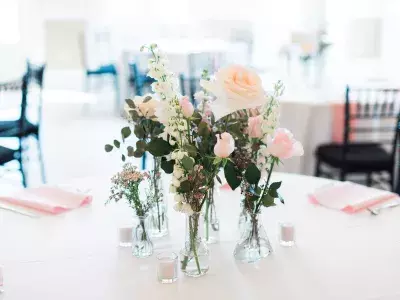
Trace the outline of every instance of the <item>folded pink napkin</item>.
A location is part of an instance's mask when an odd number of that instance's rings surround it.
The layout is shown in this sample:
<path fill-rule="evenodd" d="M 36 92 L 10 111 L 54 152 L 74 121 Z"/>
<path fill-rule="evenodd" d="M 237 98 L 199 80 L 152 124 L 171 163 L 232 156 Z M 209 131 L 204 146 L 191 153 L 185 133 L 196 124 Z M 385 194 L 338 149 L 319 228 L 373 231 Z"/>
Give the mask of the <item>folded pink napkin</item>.
<path fill-rule="evenodd" d="M 57 187 L 43 186 L 36 188 L 29 188 L 17 191 L 4 196 L 0 196 L 0 203 L 3 202 L 51 214 L 58 214 L 92 203 L 92 196 L 76 191 L 67 190 Z"/>
<path fill-rule="evenodd" d="M 399 195 L 391 192 L 380 190 L 349 182 L 334 182 L 336 183 L 329 184 L 315 190 L 313 194 L 309 195 L 310 202 L 321 205 L 326 207 L 343 211 L 347 213 L 355 213 L 367 208 L 373 207 L 388 201 L 399 199 Z"/>

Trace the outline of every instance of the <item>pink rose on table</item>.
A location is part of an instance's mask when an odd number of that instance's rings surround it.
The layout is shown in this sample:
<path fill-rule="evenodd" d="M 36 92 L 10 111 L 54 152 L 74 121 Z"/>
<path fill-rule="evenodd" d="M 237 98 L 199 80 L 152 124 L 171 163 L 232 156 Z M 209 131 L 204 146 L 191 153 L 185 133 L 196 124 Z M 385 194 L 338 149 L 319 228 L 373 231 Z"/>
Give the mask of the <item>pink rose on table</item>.
<path fill-rule="evenodd" d="M 223 158 L 227 158 L 234 150 L 234 140 L 230 133 L 225 132 L 217 136 L 217 142 L 215 146 L 214 147 L 214 152 L 217 157 Z"/>
<path fill-rule="evenodd" d="M 260 77 L 253 71 L 240 65 L 239 65 L 233 65 L 219 69 L 215 76 L 215 80 L 211 81 L 202 80 L 200 83 L 203 88 L 213 94 L 217 99 L 212 104 L 214 114 L 217 120 L 224 116 L 241 109 L 255 108 L 263 105 L 267 101 Z"/>
<path fill-rule="evenodd" d="M 267 152 L 273 156 L 282 159 L 286 159 L 290 158 L 294 156 L 302 156 L 304 153 L 303 147 L 301 143 L 294 139 L 293 134 L 288 130 L 283 128 L 279 128 L 275 131 L 273 136 L 267 136 Z"/>
<path fill-rule="evenodd" d="M 248 120 L 248 133 L 250 138 L 262 138 L 263 134 L 262 129 L 263 118 L 260 114 L 260 116 L 250 117 Z"/>
<path fill-rule="evenodd" d="M 186 118 L 188 118 L 192 116 L 194 111 L 194 108 L 192 104 L 187 96 L 183 96 L 181 100 L 180 99 L 180 104 L 183 114 Z"/>

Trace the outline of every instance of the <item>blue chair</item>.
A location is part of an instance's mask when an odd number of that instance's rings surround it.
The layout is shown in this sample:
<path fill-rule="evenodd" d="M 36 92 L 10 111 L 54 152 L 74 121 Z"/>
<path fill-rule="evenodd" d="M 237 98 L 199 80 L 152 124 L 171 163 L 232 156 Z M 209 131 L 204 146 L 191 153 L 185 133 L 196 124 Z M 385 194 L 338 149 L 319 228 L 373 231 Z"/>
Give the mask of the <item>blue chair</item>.
<path fill-rule="evenodd" d="M 156 81 L 152 78 L 146 75 L 146 73 L 140 71 L 137 63 L 130 63 L 129 66 L 129 86 L 134 90 L 134 94 L 139 96 L 143 96 L 145 94 L 145 90 L 151 91 L 151 84 Z"/>
<path fill-rule="evenodd" d="M 120 107 L 119 106 L 120 94 L 118 78 L 118 74 L 116 66 L 113 64 L 109 64 L 107 65 L 103 65 L 96 69 L 87 69 L 86 72 L 86 91 L 90 90 L 89 89 L 88 80 L 91 77 L 97 77 L 108 76 L 108 75 L 113 77 L 115 93 L 116 95 L 115 107 L 116 111 L 118 111 Z"/>

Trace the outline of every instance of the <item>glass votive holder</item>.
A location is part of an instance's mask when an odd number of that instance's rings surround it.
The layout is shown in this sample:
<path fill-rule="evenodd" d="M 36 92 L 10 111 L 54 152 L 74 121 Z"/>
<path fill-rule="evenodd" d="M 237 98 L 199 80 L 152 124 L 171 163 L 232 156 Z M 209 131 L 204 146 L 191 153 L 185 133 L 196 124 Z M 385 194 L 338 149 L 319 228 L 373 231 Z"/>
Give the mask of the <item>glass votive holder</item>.
<path fill-rule="evenodd" d="M 158 281 L 161 283 L 172 283 L 176 281 L 178 277 L 178 255 L 173 252 L 164 252 L 157 255 L 157 260 L 158 264 L 157 269 L 157 273 Z"/>
<path fill-rule="evenodd" d="M 119 246 L 122 247 L 131 247 L 132 245 L 132 227 L 121 227 L 123 228 L 119 228 Z"/>
<path fill-rule="evenodd" d="M 294 246 L 295 242 L 295 228 L 293 223 L 287 222 L 282 222 L 284 223 L 280 223 L 280 231 L 279 238 L 280 236 L 280 241 L 279 241 L 282 246 L 289 247 Z"/>

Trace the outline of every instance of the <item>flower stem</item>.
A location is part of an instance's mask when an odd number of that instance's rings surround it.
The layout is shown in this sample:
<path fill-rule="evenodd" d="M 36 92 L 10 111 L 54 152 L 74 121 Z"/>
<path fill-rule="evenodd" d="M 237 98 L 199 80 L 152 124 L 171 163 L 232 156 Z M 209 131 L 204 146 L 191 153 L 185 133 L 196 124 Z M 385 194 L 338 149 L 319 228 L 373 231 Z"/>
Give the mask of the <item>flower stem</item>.
<path fill-rule="evenodd" d="M 189 217 L 192 220 L 189 220 L 189 231 L 191 243 L 191 247 L 190 247 L 193 252 L 194 257 L 198 272 L 199 275 L 201 275 L 201 270 L 199 260 L 197 253 L 196 246 L 196 238 L 199 224 L 198 223 L 199 219 L 199 215 L 198 214 L 195 218 Z M 195 222 L 198 224 L 194 224 Z"/>

